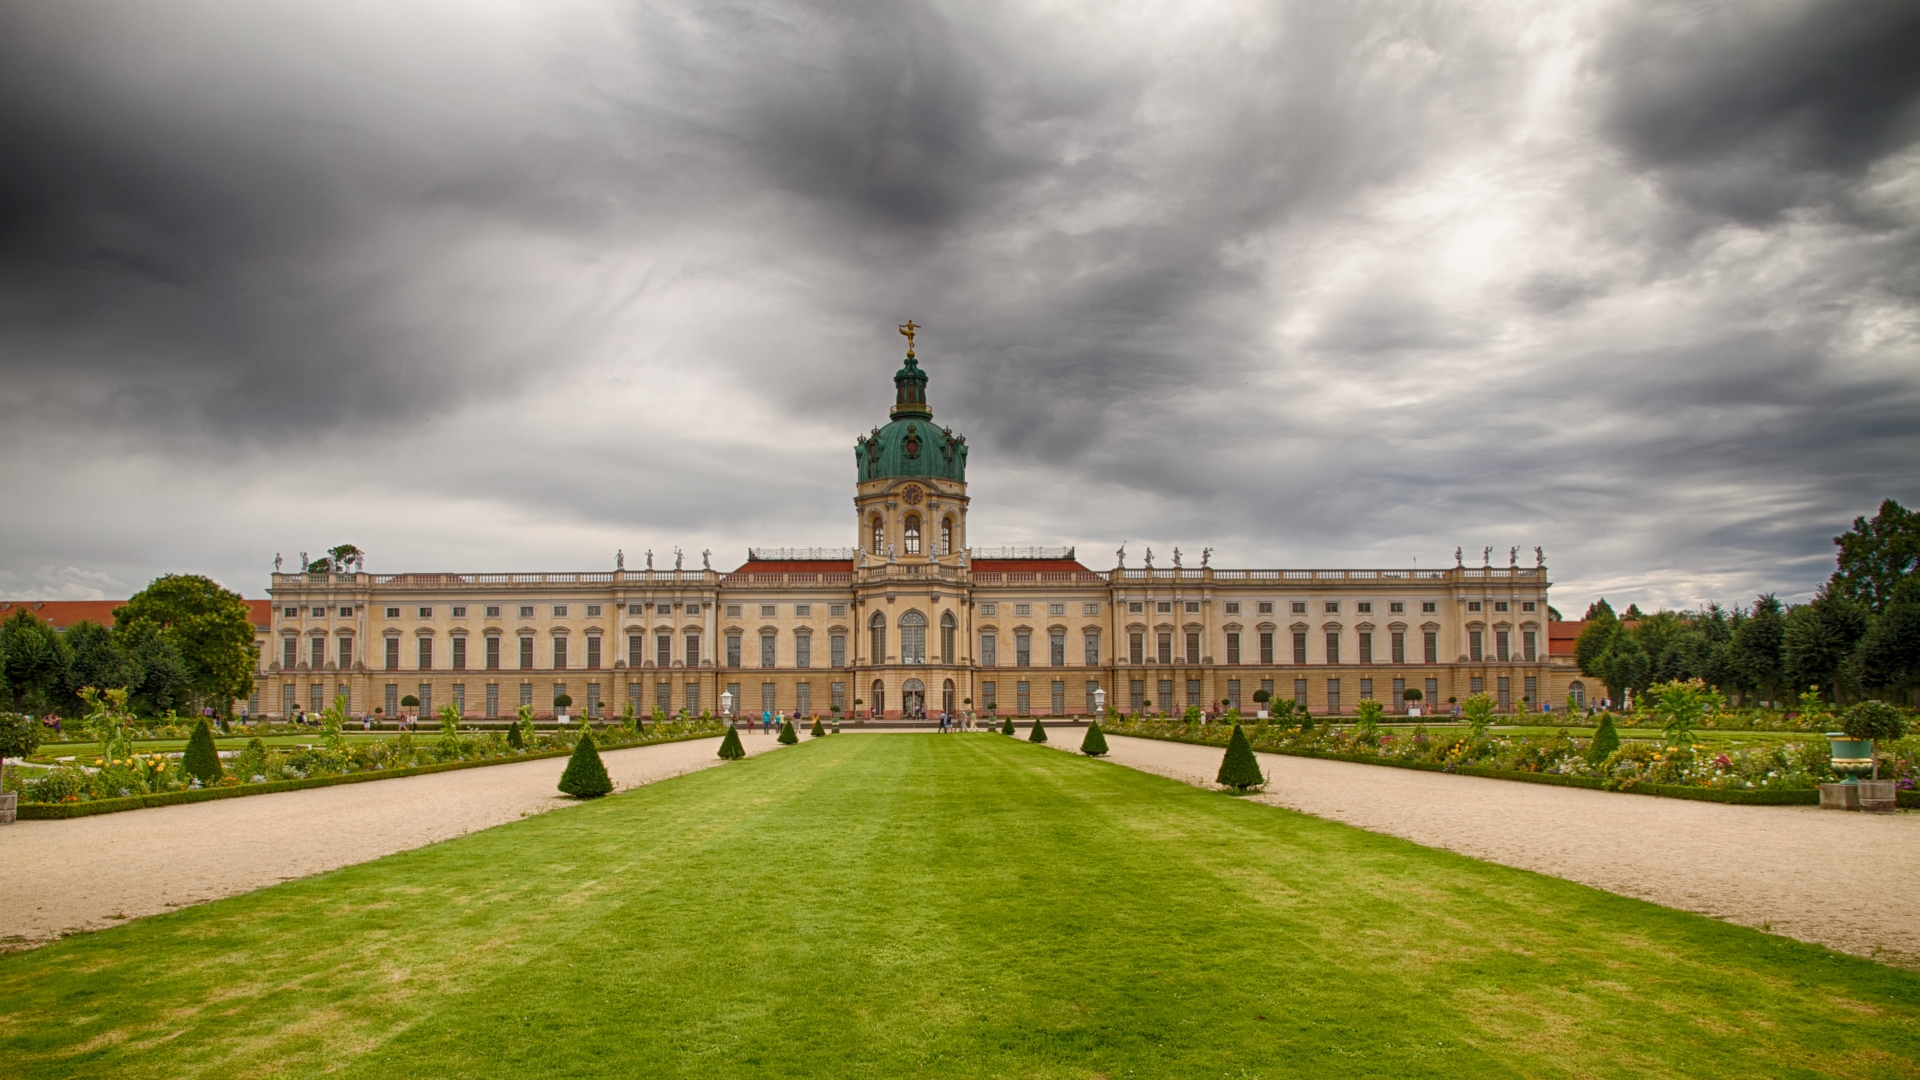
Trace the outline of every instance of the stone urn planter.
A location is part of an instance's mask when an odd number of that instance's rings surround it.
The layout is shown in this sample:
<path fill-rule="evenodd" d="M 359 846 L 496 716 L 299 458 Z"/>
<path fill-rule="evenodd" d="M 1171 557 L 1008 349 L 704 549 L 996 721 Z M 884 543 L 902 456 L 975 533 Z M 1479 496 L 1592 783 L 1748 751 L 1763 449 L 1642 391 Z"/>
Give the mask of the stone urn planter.
<path fill-rule="evenodd" d="M 1894 811 L 1897 799 L 1894 782 L 1867 780 L 1874 772 L 1873 741 L 1851 738 L 1843 732 L 1827 733 L 1830 744 L 1832 770 L 1847 778 L 1840 782 L 1820 785 L 1820 804 L 1823 808 L 1890 813 Z"/>

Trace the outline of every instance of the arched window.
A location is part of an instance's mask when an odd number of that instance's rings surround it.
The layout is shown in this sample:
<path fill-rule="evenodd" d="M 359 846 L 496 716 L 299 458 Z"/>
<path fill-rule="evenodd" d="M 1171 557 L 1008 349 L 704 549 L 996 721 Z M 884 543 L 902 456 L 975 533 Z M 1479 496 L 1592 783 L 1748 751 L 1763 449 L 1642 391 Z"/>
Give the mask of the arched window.
<path fill-rule="evenodd" d="M 870 663 L 877 664 L 885 663 L 887 658 L 886 647 L 887 630 L 885 616 L 877 611 L 870 621 Z"/>
<path fill-rule="evenodd" d="M 1569 693 L 1570 705 L 1575 709 L 1581 709 L 1585 707 L 1585 687 L 1583 681 L 1575 680 L 1569 686 Z"/>
<path fill-rule="evenodd" d="M 949 517 L 942 521 L 940 532 L 939 550 L 938 555 L 952 555 L 953 531 L 953 519 Z"/>
<path fill-rule="evenodd" d="M 924 664 L 926 660 L 926 617 L 918 611 L 909 611 L 901 617 L 901 647 L 900 662 L 911 664 Z"/>
<path fill-rule="evenodd" d="M 906 554 L 915 555 L 920 554 L 921 538 L 920 520 L 917 515 L 910 515 L 905 518 L 904 527 L 904 549 Z"/>
<path fill-rule="evenodd" d="M 884 545 L 884 526 L 882 518 L 876 515 L 872 520 L 871 527 L 871 545 L 870 554 L 877 556 L 883 553 Z"/>
<path fill-rule="evenodd" d="M 952 664 L 956 662 L 955 642 L 957 622 L 952 612 L 946 612 L 941 615 L 940 657 L 940 663 Z"/>
<path fill-rule="evenodd" d="M 873 717 L 877 718 L 885 716 L 885 694 L 884 681 L 877 679 L 872 683 L 870 711 Z M 883 624 L 880 632 L 884 633 Z"/>

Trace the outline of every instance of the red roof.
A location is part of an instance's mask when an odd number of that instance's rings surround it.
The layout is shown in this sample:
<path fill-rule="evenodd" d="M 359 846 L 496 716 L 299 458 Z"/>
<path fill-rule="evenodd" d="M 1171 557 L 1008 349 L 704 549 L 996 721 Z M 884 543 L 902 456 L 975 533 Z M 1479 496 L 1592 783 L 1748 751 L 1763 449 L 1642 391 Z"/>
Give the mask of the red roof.
<path fill-rule="evenodd" d="M 106 627 L 114 624 L 114 611 L 128 602 L 124 599 L 92 601 L 0 601 L 0 619 L 11 617 L 17 609 L 24 608 L 51 625 L 57 630 L 64 631 L 80 621 L 89 621 Z M 249 610 L 251 624 L 258 628 L 265 628 L 271 624 L 271 600 L 245 600 Z"/>
<path fill-rule="evenodd" d="M 1550 621 L 1548 625 L 1549 649 L 1549 656 L 1573 656 L 1575 641 L 1586 626 L 1585 621 Z"/>
<path fill-rule="evenodd" d="M 1075 560 L 1015 559 L 1010 560 L 990 559 L 977 559 L 972 564 L 972 569 L 977 572 L 1092 572 Z"/>

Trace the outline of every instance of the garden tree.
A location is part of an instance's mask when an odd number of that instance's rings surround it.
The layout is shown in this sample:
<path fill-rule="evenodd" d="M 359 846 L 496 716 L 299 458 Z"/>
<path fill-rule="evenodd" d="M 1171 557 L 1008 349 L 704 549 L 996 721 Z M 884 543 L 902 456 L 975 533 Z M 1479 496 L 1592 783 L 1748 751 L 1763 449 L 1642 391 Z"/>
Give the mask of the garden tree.
<path fill-rule="evenodd" d="M 54 709 L 66 686 L 71 656 L 66 644 L 51 626 L 34 616 L 28 608 L 21 606 L 0 625 L 0 662 L 14 706 L 26 712 L 43 715 Z"/>
<path fill-rule="evenodd" d="M 1768 701 L 1777 700 L 1782 676 L 1781 654 L 1784 631 L 1784 620 L 1781 603 L 1774 594 L 1762 594 L 1756 600 L 1750 613 L 1732 635 L 1730 663 L 1740 687 L 1763 693 Z"/>
<path fill-rule="evenodd" d="M 1603 713 L 1600 723 L 1588 745 L 1586 758 L 1589 763 L 1598 766 L 1619 748 L 1620 742 L 1613 720 L 1612 713 Z"/>
<path fill-rule="evenodd" d="M 1868 632 L 1870 613 L 1864 605 L 1833 594 L 1830 584 L 1822 587 L 1811 602 L 1793 607 L 1785 617 L 1782 630 L 1782 663 L 1787 682 L 1795 686 L 1821 685 L 1828 688 L 1837 707 L 1841 702 L 1841 684 L 1844 676 L 1853 676 L 1853 661 L 1859 642 Z"/>
<path fill-rule="evenodd" d="M 1920 683 L 1920 574 L 1911 574 L 1897 585 L 1890 600 L 1874 619 L 1858 645 L 1856 655 L 1861 682 L 1888 691 L 1912 704 L 1914 686 Z"/>
<path fill-rule="evenodd" d="M 1891 602 L 1900 583 L 1913 575 L 1920 566 L 1920 512 L 1906 510 L 1896 500 L 1884 500 L 1874 518 L 1856 517 L 1851 530 L 1833 539 L 1840 551 L 1837 557 L 1837 568 L 1830 580 L 1830 590 L 1837 596 L 1863 605 L 1875 613 L 1881 612 Z"/>
<path fill-rule="evenodd" d="M 218 755 L 211 724 L 206 718 L 202 717 L 190 736 L 181 761 L 182 771 L 200 781 L 203 787 L 211 786 L 223 776 L 223 769 Z"/>
<path fill-rule="evenodd" d="M 1630 603 L 1628 608 L 1620 617 L 1621 621 L 1626 622 L 1636 622 L 1644 617 L 1635 603 Z"/>
<path fill-rule="evenodd" d="M 21 713 L 0 712 L 0 789 L 4 788 L 5 774 L 5 758 L 24 757 L 34 752 L 39 746 L 43 728 L 38 718 Z"/>
<path fill-rule="evenodd" d="M 1380 735 L 1379 722 L 1384 710 L 1380 702 L 1370 698 L 1360 699 L 1356 706 L 1355 736 L 1358 741 L 1378 746 Z"/>
<path fill-rule="evenodd" d="M 1875 699 L 1857 703 L 1841 716 L 1841 728 L 1850 738 L 1870 740 L 1877 743 L 1895 741 L 1905 736 L 1907 724 L 1900 711 L 1887 703 Z M 1873 779 L 1879 780 L 1879 757 L 1875 755 Z"/>
<path fill-rule="evenodd" d="M 579 799 L 600 797 L 611 793 L 614 787 L 598 753 L 591 732 L 582 731 L 558 786 L 560 792 Z"/>
<path fill-rule="evenodd" d="M 1034 743 L 1044 743 L 1049 741 L 1042 721 L 1036 715 L 1027 741 Z"/>
<path fill-rule="evenodd" d="M 735 726 L 730 724 L 718 752 L 718 756 L 726 760 L 731 761 L 743 759 L 746 755 Z"/>
<path fill-rule="evenodd" d="M 1263 707 L 1271 700 L 1272 696 L 1271 692 L 1263 688 L 1254 692 L 1252 699 L 1259 705 Z"/>
<path fill-rule="evenodd" d="M 823 727 L 820 719 L 816 716 L 813 721 L 810 731 L 810 738 L 822 738 L 826 733 Z"/>
<path fill-rule="evenodd" d="M 791 719 L 787 719 L 782 726 L 776 741 L 784 745 L 792 745 L 798 743 L 798 736 L 793 726 Z"/>
<path fill-rule="evenodd" d="M 192 696 L 187 667 L 172 639 L 156 625 L 142 620 L 123 630 L 116 629 L 114 634 L 126 659 L 130 705 L 138 714 L 155 715 L 188 707 Z"/>
<path fill-rule="evenodd" d="M 520 724 L 517 720 L 508 724 L 507 743 L 509 747 L 515 750 L 525 749 L 526 743 L 522 733 Z"/>
<path fill-rule="evenodd" d="M 76 703 L 79 698 L 71 692 L 82 686 L 128 688 L 131 684 L 129 665 L 123 646 L 110 628 L 87 620 L 80 620 L 71 625 L 62 636 L 70 654 L 65 697 Z"/>
<path fill-rule="evenodd" d="M 1649 680 L 1651 661 L 1638 639 L 1631 633 L 1622 630 L 1615 635 L 1608 648 L 1597 660 L 1598 676 L 1608 686 L 1610 695 L 1617 704 L 1625 701 L 1627 691 L 1645 688 Z"/>
<path fill-rule="evenodd" d="M 249 610 L 243 598 L 200 575 L 167 575 L 160 577 L 114 612 L 117 631 L 145 621 L 160 629 L 177 650 L 186 672 L 188 686 L 195 698 L 225 715 L 230 714 L 233 701 L 251 695 L 256 656 Z"/>
<path fill-rule="evenodd" d="M 1264 784 L 1265 778 L 1241 726 L 1235 725 L 1231 737 L 1216 778 L 1218 784 L 1244 791 Z"/>
<path fill-rule="evenodd" d="M 1577 665 L 1583 673 L 1592 678 L 1602 678 L 1597 666 L 1598 657 L 1609 648 L 1619 631 L 1618 623 L 1611 608 L 1603 597 L 1590 606 L 1585 617 L 1585 625 L 1575 642 L 1574 655 Z"/>
<path fill-rule="evenodd" d="M 1016 733 L 1011 716 L 1004 718 L 1001 733 L 1007 736 L 1012 736 Z"/>
<path fill-rule="evenodd" d="M 1103 732 L 1098 721 L 1091 722 L 1079 750 L 1084 754 L 1095 757 L 1103 756 L 1109 753 L 1109 748 L 1104 738 Z"/>
<path fill-rule="evenodd" d="M 1495 705 L 1494 700 L 1490 694 L 1482 692 L 1469 695 L 1461 704 L 1462 716 L 1469 724 L 1472 737 L 1477 740 L 1485 737 L 1493 717 Z"/>

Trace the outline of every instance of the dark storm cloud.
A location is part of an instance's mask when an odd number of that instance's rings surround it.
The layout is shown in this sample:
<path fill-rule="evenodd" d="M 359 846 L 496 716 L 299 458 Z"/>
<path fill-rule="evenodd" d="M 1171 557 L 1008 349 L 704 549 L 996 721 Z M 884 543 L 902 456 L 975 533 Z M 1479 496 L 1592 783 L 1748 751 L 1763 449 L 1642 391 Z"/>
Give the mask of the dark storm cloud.
<path fill-rule="evenodd" d="M 325 6 L 82 2 L 0 8 L 0 373 L 12 501 L 92 499 L 11 536 L 4 572 L 66 590 L 148 574 L 139 543 L 100 541 L 133 506 L 151 520 L 246 519 L 234 548 L 322 547 L 314 521 L 425 568 L 470 557 L 498 570 L 675 544 L 844 543 L 850 438 L 884 417 L 901 319 L 918 319 L 936 416 L 972 439 L 976 541 L 1214 544 L 1223 562 L 1341 565 L 1546 541 L 1562 580 L 1640 580 L 1668 599 L 1729 582 L 1798 580 L 1833 530 L 1882 496 L 1916 493 L 1915 220 L 1897 163 L 1914 152 L 1920 18 L 1901 4 L 1621 5 L 1586 11 L 1489 4 L 1010 5 L 809 3 Z"/>

